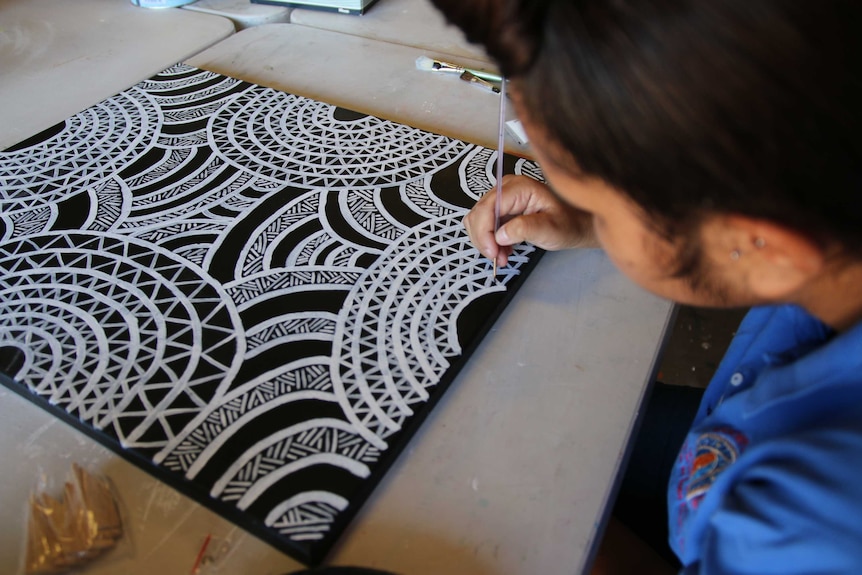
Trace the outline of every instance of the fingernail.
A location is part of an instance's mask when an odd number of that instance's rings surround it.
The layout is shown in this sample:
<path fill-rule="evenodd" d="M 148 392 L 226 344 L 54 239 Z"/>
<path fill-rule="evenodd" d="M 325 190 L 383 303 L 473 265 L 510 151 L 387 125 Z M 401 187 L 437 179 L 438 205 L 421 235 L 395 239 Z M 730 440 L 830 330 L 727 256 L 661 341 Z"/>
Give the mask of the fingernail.
<path fill-rule="evenodd" d="M 498 244 L 504 244 L 508 245 L 509 241 L 509 237 L 506 231 L 505 227 L 498 229 L 495 235 Z"/>

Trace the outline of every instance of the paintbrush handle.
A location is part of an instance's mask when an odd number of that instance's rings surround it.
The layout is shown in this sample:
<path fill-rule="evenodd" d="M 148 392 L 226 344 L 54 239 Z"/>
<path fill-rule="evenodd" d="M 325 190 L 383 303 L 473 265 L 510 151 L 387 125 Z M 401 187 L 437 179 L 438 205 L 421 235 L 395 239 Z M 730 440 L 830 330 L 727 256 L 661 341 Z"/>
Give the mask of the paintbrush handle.
<path fill-rule="evenodd" d="M 501 89 L 499 120 L 498 143 L 498 150 L 496 170 L 496 190 L 494 215 L 495 219 L 494 228 L 495 233 L 499 229 L 502 193 L 502 187 L 504 156 L 505 132 L 506 110 L 506 82 L 502 80 L 500 89 Z"/>

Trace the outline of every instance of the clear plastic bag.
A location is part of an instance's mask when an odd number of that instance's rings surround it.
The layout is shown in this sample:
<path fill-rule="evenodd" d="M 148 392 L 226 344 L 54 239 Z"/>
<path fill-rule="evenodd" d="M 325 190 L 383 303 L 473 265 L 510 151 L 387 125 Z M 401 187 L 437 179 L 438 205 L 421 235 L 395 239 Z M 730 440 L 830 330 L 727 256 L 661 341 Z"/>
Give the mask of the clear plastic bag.
<path fill-rule="evenodd" d="M 69 478 L 65 483 L 59 496 L 50 494 L 45 487 L 38 489 L 31 495 L 28 505 L 27 535 L 22 574 L 27 575 L 42 575 L 67 573 L 84 566 L 116 547 L 123 536 L 123 523 L 117 498 L 109 480 L 102 476 L 90 473 L 74 463 Z"/>

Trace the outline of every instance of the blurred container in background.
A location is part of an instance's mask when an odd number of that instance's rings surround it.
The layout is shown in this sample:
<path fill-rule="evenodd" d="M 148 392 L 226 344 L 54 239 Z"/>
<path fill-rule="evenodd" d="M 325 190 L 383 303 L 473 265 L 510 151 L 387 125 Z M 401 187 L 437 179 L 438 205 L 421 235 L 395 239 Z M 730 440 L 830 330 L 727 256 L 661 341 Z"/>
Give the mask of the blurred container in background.
<path fill-rule="evenodd" d="M 197 0 L 131 0 L 131 3 L 136 6 L 148 8 L 165 8 L 181 6 L 192 3 Z"/>

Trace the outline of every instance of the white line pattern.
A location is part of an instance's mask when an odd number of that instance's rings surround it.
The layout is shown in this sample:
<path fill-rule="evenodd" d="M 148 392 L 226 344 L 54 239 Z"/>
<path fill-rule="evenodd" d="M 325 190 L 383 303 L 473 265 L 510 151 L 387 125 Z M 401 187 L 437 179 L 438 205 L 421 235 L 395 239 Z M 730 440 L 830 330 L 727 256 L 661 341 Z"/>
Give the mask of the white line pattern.
<path fill-rule="evenodd" d="M 460 221 L 468 207 L 491 187 L 495 151 L 179 64 L 0 154 L 0 364 L 20 389 L 72 415 L 116 449 L 132 451 L 193 486 L 214 504 L 233 506 L 282 539 L 285 549 L 303 558 L 323 554 L 376 473 L 407 440 L 405 427 L 441 390 L 476 329 L 488 319 L 477 303 L 498 301 L 534 255 L 533 247 L 518 246 L 509 266 L 492 281 L 489 264 L 470 246 Z M 542 177 L 535 163 L 510 158 L 507 171 Z"/>

